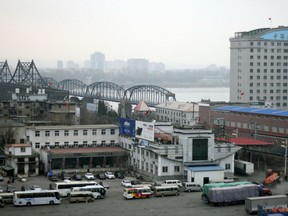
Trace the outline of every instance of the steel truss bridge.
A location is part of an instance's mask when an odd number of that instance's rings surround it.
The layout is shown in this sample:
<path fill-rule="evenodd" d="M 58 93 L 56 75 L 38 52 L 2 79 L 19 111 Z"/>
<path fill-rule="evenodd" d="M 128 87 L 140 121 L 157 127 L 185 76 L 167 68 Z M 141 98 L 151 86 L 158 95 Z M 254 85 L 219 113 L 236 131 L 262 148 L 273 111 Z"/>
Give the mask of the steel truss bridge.
<path fill-rule="evenodd" d="M 10 100 L 11 98 L 10 93 L 15 92 L 15 88 L 19 88 L 21 92 L 26 92 L 28 87 L 30 89 L 29 93 L 37 93 L 41 89 L 45 89 L 45 93 L 48 95 L 48 99 L 62 100 L 69 95 L 71 96 L 82 97 L 92 99 L 99 99 L 108 101 L 119 102 L 123 100 L 129 100 L 132 104 L 136 104 L 142 100 L 149 106 L 153 106 L 170 101 L 176 101 L 175 94 L 161 87 L 153 85 L 138 85 L 125 89 L 114 83 L 110 82 L 97 82 L 87 85 L 81 81 L 76 79 L 66 79 L 59 82 L 50 77 L 42 77 L 33 61 L 29 62 L 22 62 L 19 60 L 14 73 L 11 73 L 7 60 L 4 62 L 0 62 L 0 100 Z"/>

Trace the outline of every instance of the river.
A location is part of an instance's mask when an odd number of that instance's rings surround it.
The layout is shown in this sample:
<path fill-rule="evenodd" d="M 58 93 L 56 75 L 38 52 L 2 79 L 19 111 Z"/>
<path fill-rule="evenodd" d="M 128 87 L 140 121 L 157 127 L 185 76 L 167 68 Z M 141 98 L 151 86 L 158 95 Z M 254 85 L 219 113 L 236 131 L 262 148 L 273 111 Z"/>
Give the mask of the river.
<path fill-rule="evenodd" d="M 228 102 L 230 99 L 230 88 L 228 87 L 220 87 L 210 88 L 204 87 L 206 88 L 167 88 L 167 90 L 168 90 L 175 94 L 176 100 L 176 101 L 185 102 L 198 102 L 202 100 L 203 99 L 207 100 L 209 99 L 212 101 L 223 101 Z"/>

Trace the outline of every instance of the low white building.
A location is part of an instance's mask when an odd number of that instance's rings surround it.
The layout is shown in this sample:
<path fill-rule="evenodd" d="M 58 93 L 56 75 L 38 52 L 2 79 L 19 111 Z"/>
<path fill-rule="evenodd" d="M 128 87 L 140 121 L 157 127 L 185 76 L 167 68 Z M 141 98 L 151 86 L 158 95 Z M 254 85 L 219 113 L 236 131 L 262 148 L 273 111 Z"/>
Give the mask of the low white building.
<path fill-rule="evenodd" d="M 44 166 L 42 172 L 48 172 L 51 168 L 60 170 L 67 169 L 75 170 L 75 169 L 104 168 L 113 166 L 119 162 L 120 163 L 125 165 L 125 156 L 128 153 L 123 149 L 116 148 L 119 144 L 119 129 L 117 125 L 107 124 L 102 125 L 78 125 L 46 126 L 34 126 L 26 128 L 26 133 L 27 141 L 31 144 L 33 149 L 40 154 L 40 158 Z"/>
<path fill-rule="evenodd" d="M 158 121 L 171 122 L 175 125 L 178 125 L 182 127 L 189 127 L 197 125 L 199 118 L 199 107 L 196 103 L 182 102 L 174 101 L 171 101 L 160 104 L 155 107 L 156 109 L 156 113 L 157 119 Z"/>
<path fill-rule="evenodd" d="M 33 152 L 31 144 L 7 144 L 5 147 L 5 152 L 7 156 L 6 159 L 6 165 L 12 167 L 14 170 L 13 175 L 14 175 L 34 176 L 39 174 L 39 154 L 37 154 Z"/>
<path fill-rule="evenodd" d="M 134 170 L 155 180 L 174 179 L 180 179 L 183 181 L 193 182 L 202 185 L 211 181 L 216 181 L 223 180 L 226 174 L 230 175 L 234 173 L 234 153 L 241 148 L 228 144 L 214 145 L 214 134 L 209 130 L 175 129 L 172 135 L 173 137 L 177 137 L 177 139 L 172 139 L 178 143 L 167 144 L 163 144 L 159 142 L 148 142 L 144 146 L 134 142 L 129 137 L 120 137 L 120 145 L 130 151 L 130 163 Z"/>

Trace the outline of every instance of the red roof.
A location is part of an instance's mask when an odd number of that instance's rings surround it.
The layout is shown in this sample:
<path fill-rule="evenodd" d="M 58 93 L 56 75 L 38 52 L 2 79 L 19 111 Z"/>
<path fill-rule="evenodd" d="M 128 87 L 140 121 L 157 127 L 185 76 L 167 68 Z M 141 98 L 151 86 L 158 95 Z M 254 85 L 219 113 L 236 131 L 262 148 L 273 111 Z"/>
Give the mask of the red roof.
<path fill-rule="evenodd" d="M 173 138 L 171 134 L 156 133 L 155 132 L 154 136 L 157 140 L 158 138 L 162 140 L 168 141 L 172 141 L 172 137 Z"/>
<path fill-rule="evenodd" d="M 215 140 L 228 141 L 235 144 L 236 145 L 244 146 L 245 145 L 249 146 L 254 145 L 273 145 L 273 143 L 271 143 L 264 141 L 253 139 L 239 137 L 235 138 L 229 138 L 228 140 L 224 138 L 218 138 Z"/>

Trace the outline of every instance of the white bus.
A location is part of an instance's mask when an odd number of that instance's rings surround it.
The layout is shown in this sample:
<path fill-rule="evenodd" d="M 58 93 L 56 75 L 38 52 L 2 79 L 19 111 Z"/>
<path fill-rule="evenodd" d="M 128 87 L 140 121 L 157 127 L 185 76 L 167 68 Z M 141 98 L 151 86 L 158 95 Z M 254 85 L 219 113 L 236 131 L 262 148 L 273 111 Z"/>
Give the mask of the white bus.
<path fill-rule="evenodd" d="M 94 181 L 71 181 L 67 180 L 63 182 L 56 182 L 52 185 L 52 189 L 57 190 L 60 194 L 62 196 L 68 196 L 71 192 L 72 188 L 77 187 L 82 187 L 90 185 L 96 185 L 98 184 Z"/>
<path fill-rule="evenodd" d="M 15 191 L 14 193 L 13 202 L 15 206 L 22 206 L 41 205 L 49 205 L 60 204 L 61 202 L 61 197 L 58 191 L 54 190 L 43 190 L 39 191 L 31 190 L 29 191 Z"/>
<path fill-rule="evenodd" d="M 164 197 L 162 196 L 176 195 L 176 196 L 180 194 L 180 188 L 176 185 L 169 185 L 165 184 L 167 185 L 156 186 L 153 188 L 154 194 L 154 196 L 160 196 Z"/>
<path fill-rule="evenodd" d="M 88 186 L 80 187 L 74 187 L 72 188 L 72 192 L 81 191 L 88 191 L 92 192 L 94 199 L 100 199 L 104 198 L 106 191 L 106 189 L 101 185 L 86 185 Z"/>

